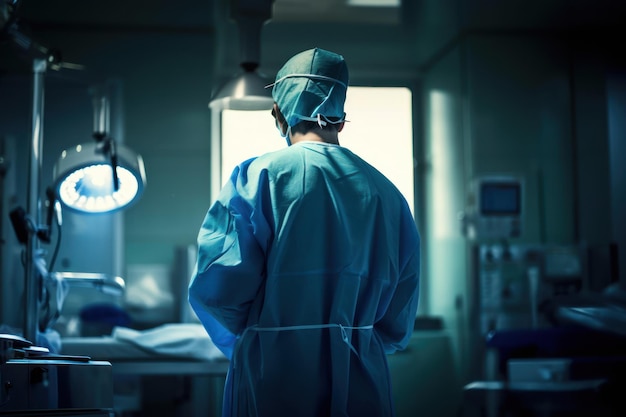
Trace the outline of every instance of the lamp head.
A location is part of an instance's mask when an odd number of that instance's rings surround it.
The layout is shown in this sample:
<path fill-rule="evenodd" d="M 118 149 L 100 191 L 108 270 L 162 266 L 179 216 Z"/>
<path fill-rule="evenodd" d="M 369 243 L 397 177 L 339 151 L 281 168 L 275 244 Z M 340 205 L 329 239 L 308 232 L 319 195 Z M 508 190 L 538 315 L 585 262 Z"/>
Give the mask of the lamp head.
<path fill-rule="evenodd" d="M 214 111 L 220 111 L 225 109 L 238 110 L 271 110 L 274 101 L 269 90 L 264 87 L 268 84 L 268 80 L 254 70 L 256 66 L 244 67 L 244 70 L 229 80 L 219 89 L 210 102 L 209 107 Z"/>
<path fill-rule="evenodd" d="M 78 145 L 63 151 L 54 168 L 53 174 L 56 194 L 59 200 L 66 207 L 72 210 L 83 213 L 108 213 L 124 208 L 136 202 L 140 197 L 146 184 L 144 164 L 141 156 L 120 144 L 116 145 L 117 164 L 116 168 L 118 187 L 115 187 L 114 179 L 110 157 L 99 148 L 99 143 L 91 142 Z"/>

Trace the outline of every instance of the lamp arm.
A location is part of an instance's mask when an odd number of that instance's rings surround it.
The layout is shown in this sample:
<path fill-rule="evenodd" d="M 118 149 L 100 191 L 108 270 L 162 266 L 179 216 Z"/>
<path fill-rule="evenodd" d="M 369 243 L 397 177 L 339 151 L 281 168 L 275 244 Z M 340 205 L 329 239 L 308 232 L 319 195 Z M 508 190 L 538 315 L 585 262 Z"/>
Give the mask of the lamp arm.
<path fill-rule="evenodd" d="M 112 170 L 113 182 L 113 188 L 116 193 L 119 189 L 119 180 L 117 172 L 118 163 L 117 146 L 114 139 L 110 137 L 104 136 L 104 134 L 98 133 L 94 133 L 93 136 L 96 141 L 97 146 L 96 151 L 103 154 L 104 156 L 109 158 Z"/>
<path fill-rule="evenodd" d="M 111 164 L 113 179 L 113 187 L 115 192 L 119 191 L 119 180 L 117 172 L 118 161 L 116 145 L 114 139 L 109 139 L 109 153 Z"/>

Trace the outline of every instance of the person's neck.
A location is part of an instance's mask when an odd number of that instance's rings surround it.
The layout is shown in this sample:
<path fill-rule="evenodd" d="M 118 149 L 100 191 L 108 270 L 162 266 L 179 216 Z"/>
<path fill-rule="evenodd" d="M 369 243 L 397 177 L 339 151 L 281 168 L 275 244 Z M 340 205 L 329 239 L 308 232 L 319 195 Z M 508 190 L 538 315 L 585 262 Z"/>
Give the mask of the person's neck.
<path fill-rule="evenodd" d="M 303 142 L 314 142 L 327 143 L 332 144 L 339 145 L 338 136 L 336 132 L 328 133 L 323 135 L 313 132 L 308 132 L 306 133 L 299 133 L 291 134 L 290 139 L 292 144 Z"/>

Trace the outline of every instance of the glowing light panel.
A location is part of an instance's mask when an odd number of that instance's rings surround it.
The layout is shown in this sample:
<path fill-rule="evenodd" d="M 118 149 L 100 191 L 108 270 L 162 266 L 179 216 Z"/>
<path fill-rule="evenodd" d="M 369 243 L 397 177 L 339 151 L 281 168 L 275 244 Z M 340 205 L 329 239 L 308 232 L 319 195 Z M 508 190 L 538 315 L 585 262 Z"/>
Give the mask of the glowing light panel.
<path fill-rule="evenodd" d="M 339 136 L 340 143 L 360 156 L 377 168 L 391 180 L 405 197 L 412 212 L 414 212 L 414 178 L 412 93 L 410 89 L 402 87 L 365 87 L 349 86 L 345 107 L 348 121 Z M 227 181 L 234 167 L 239 163 L 251 157 L 286 147 L 285 139 L 280 137 L 269 110 L 257 111 L 223 110 L 222 115 L 221 171 L 221 185 Z"/>
<path fill-rule="evenodd" d="M 116 170 L 119 182 L 118 191 L 114 190 L 112 167 L 108 164 L 96 164 L 78 169 L 67 176 L 61 183 L 58 190 L 59 199 L 69 207 L 85 213 L 101 213 L 113 211 L 123 207 L 132 202 L 139 190 L 139 184 L 136 178 L 128 169 L 118 166 Z"/>

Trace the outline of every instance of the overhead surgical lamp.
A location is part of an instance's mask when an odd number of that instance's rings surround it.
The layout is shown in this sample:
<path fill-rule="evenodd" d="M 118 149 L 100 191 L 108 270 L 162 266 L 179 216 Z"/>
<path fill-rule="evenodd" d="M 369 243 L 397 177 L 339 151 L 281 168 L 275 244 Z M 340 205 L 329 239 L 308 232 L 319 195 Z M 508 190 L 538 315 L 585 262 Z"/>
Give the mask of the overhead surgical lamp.
<path fill-rule="evenodd" d="M 224 110 L 257 111 L 270 110 L 274 103 L 270 89 L 264 87 L 272 82 L 263 77 L 257 70 L 260 59 L 260 46 L 261 30 L 266 21 L 270 19 L 273 0 L 232 0 L 230 4 L 230 17 L 237 23 L 241 48 L 240 71 L 219 88 L 213 95 L 209 104 L 211 111 L 211 180 L 210 191 L 212 198 L 216 197 L 222 185 L 221 173 L 222 135 L 222 114 Z"/>
<path fill-rule="evenodd" d="M 142 194 L 146 183 L 144 166 L 142 157 L 123 145 L 117 143 L 108 136 L 108 101 L 106 96 L 95 96 L 94 101 L 94 141 L 81 144 L 63 151 L 54 168 L 53 173 L 55 193 L 60 202 L 66 207 L 72 210 L 83 213 L 108 213 L 124 208 L 136 202 Z"/>
<path fill-rule="evenodd" d="M 273 0 L 236 0 L 231 3 L 231 16 L 237 23 L 240 40 L 241 52 L 241 71 L 219 88 L 213 96 L 209 104 L 212 111 L 216 113 L 224 109 L 249 111 L 258 110 L 268 110 L 272 108 L 273 101 L 270 89 L 264 88 L 271 82 L 256 71 L 259 66 L 261 29 L 265 22 L 270 19 Z"/>
<path fill-rule="evenodd" d="M 256 71 L 258 64 L 250 63 L 241 63 L 243 71 L 225 83 L 217 92 L 212 99 L 209 105 L 212 111 L 218 112 L 225 109 L 250 111 L 259 110 L 268 110 L 272 108 L 273 100 L 270 89 L 265 88 L 270 82 Z"/>
<path fill-rule="evenodd" d="M 121 145 L 114 145 L 117 161 L 113 163 L 110 151 L 103 150 L 100 143 L 84 143 L 63 151 L 54 169 L 56 195 L 64 206 L 73 210 L 86 213 L 101 213 L 110 212 L 121 209 L 137 201 L 142 194 L 145 182 L 145 175 L 143 161 L 140 155 Z"/>

